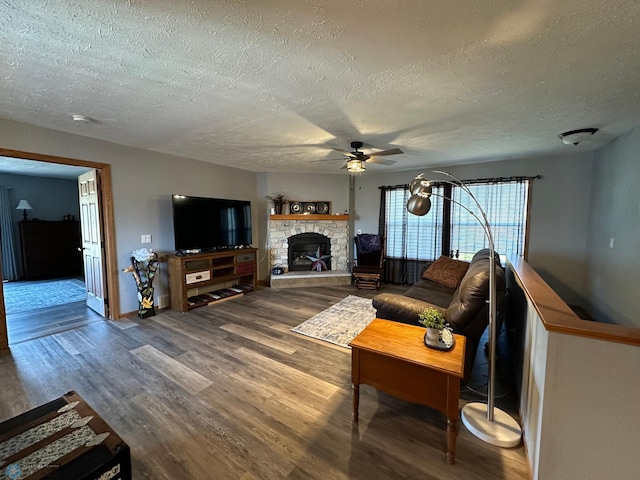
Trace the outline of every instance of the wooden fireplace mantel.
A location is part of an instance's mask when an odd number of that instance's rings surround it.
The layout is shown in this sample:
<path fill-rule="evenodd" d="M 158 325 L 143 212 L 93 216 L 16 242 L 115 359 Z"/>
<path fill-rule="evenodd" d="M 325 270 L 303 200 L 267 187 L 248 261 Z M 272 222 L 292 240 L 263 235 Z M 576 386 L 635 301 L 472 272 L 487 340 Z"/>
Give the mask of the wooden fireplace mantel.
<path fill-rule="evenodd" d="M 301 221 L 324 220 L 338 220 L 345 221 L 349 219 L 349 214 L 283 214 L 277 214 L 275 215 L 270 215 L 270 220 L 297 220 Z"/>

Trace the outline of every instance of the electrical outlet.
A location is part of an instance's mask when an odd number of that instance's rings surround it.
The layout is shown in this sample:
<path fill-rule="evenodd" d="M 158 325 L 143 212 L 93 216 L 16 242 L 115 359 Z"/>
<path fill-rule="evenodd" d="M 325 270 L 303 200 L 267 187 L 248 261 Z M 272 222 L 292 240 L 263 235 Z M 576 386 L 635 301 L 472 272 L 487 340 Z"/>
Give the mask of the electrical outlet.
<path fill-rule="evenodd" d="M 359 235 L 362 233 L 360 228 L 359 230 L 358 228 L 357 233 Z"/>
<path fill-rule="evenodd" d="M 147 234 L 145 235 L 141 235 L 141 243 L 144 244 L 148 244 L 152 243 L 152 238 L 151 234 Z"/>

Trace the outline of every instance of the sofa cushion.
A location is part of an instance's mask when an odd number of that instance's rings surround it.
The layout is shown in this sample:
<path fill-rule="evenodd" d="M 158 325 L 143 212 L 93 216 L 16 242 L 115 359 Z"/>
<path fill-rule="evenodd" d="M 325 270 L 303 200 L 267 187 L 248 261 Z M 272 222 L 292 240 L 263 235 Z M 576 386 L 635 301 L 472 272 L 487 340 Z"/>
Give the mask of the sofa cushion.
<path fill-rule="evenodd" d="M 418 314 L 427 308 L 433 307 L 445 310 L 450 304 L 454 290 L 428 280 L 419 280 L 401 295 L 397 294 L 384 293 L 376 295 L 373 299 L 372 304 L 376 311 L 376 316 L 379 318 L 387 319 L 415 325 L 419 325 L 419 321 Z"/>
<path fill-rule="evenodd" d="M 437 260 L 430 265 L 422 274 L 422 278 L 439 284 L 452 289 L 456 289 L 463 278 L 469 267 L 469 263 L 467 262 L 457 260 L 444 256 L 440 256 Z"/>
<path fill-rule="evenodd" d="M 447 287 L 438 283 L 422 279 L 413 284 L 404 294 L 404 296 L 424 301 L 443 308 L 447 308 L 451 302 L 455 290 Z"/>

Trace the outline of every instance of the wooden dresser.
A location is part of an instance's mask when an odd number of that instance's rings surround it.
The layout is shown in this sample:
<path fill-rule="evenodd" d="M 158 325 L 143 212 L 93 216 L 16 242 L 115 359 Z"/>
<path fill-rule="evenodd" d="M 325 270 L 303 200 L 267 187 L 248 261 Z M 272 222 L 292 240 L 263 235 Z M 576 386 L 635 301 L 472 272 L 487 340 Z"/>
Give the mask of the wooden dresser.
<path fill-rule="evenodd" d="M 83 276 L 82 254 L 78 249 L 82 246 L 80 225 L 79 221 L 20 221 L 20 234 L 24 280 L 32 280 L 79 276 Z"/>

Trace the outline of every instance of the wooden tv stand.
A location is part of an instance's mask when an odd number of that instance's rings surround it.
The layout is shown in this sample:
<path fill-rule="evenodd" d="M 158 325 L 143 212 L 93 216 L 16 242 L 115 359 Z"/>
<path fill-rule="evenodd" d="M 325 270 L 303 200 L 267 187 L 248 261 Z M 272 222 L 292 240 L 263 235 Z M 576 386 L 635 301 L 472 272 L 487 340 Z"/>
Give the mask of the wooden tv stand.
<path fill-rule="evenodd" d="M 242 248 L 206 253 L 183 255 L 184 256 L 172 255 L 168 256 L 168 268 L 170 299 L 171 308 L 184 313 L 195 308 L 234 298 L 255 290 L 257 273 L 257 248 Z"/>

